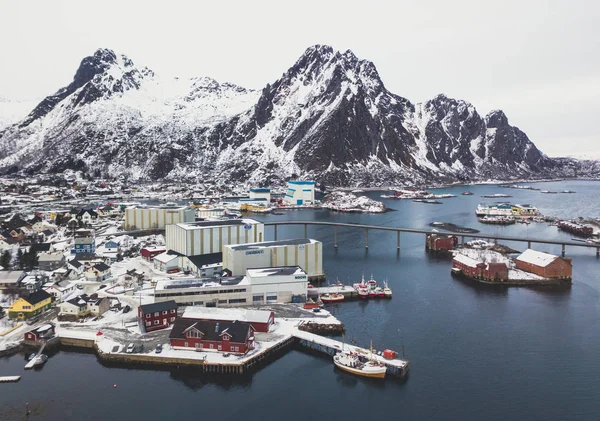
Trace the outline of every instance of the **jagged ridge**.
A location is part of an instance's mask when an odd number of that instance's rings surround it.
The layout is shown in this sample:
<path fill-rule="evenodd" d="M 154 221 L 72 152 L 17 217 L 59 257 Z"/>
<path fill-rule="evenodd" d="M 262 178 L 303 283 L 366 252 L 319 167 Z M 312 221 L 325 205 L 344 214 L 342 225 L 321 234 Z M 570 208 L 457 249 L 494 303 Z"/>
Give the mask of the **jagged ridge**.
<path fill-rule="evenodd" d="M 559 176 L 576 171 L 594 171 L 595 165 L 580 166 L 572 161 L 553 160 L 543 155 L 521 130 L 510 125 L 503 111 L 494 111 L 482 118 L 470 103 L 440 95 L 424 104 L 415 104 L 386 90 L 373 63 L 358 59 L 351 51 L 339 52 L 328 46 L 317 45 L 309 48 L 282 77 L 259 92 L 204 77 L 187 80 L 163 80 L 146 67 L 137 67 L 128 57 L 103 49 L 83 60 L 71 83 L 45 99 L 22 121 L 0 132 L 0 168 L 10 171 L 55 172 L 69 168 L 100 172 L 109 175 L 125 174 L 135 178 L 191 178 L 221 181 L 247 181 L 251 183 L 275 183 L 289 177 L 306 177 L 337 185 L 466 180 L 495 178 Z"/>

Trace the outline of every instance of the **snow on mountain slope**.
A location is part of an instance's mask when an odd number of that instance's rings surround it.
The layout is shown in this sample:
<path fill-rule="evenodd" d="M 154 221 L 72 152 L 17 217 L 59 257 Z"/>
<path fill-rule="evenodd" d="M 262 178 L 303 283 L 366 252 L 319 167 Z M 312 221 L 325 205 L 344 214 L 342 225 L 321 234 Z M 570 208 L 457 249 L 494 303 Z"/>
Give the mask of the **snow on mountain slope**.
<path fill-rule="evenodd" d="M 417 105 L 386 90 L 373 63 L 358 59 L 351 51 L 339 52 L 328 46 L 315 45 L 311 47 L 276 81 L 258 92 L 205 77 L 189 79 L 165 79 L 144 67 L 137 66 L 128 58 L 103 48 L 83 60 L 71 83 L 40 102 L 26 118 L 0 130 L 0 170 L 12 172 L 58 172 L 71 169 L 148 179 L 198 179 L 223 182 L 276 183 L 290 177 L 303 177 L 334 185 L 382 185 L 495 178 L 549 177 L 575 173 L 579 167 L 587 174 L 596 170 L 596 165 L 549 159 L 541 153 L 522 131 L 510 125 L 503 111 L 494 111 L 482 118 L 470 103 L 441 95 Z"/>

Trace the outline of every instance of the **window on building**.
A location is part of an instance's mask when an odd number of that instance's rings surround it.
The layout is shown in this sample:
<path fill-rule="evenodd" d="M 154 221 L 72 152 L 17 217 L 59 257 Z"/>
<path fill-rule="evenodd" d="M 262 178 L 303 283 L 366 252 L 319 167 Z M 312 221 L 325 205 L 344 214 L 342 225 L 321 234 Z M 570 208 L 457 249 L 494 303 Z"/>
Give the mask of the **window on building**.
<path fill-rule="evenodd" d="M 146 324 L 146 326 L 151 326 L 151 322 L 149 321 L 147 321 Z"/>
<path fill-rule="evenodd" d="M 227 304 L 227 300 L 219 300 L 218 303 L 221 304 Z"/>
<path fill-rule="evenodd" d="M 218 345 L 218 350 L 222 350 L 222 346 L 220 345 Z"/>
<path fill-rule="evenodd" d="M 166 311 L 163 311 L 162 314 L 165 315 L 169 312 Z"/>
<path fill-rule="evenodd" d="M 199 343 L 195 343 L 195 348 L 199 348 L 200 344 Z"/>
<path fill-rule="evenodd" d="M 189 346 L 188 342 L 184 342 L 184 346 L 187 347 Z"/>
<path fill-rule="evenodd" d="M 146 318 L 149 318 L 147 319 L 151 318 L 151 314 L 146 314 Z"/>
<path fill-rule="evenodd" d="M 214 346 L 211 342 L 211 344 L 209 344 L 209 348 L 212 349 L 214 348 Z"/>
<path fill-rule="evenodd" d="M 171 317 L 170 320 L 172 322 L 174 322 L 176 318 L 175 317 Z"/>
<path fill-rule="evenodd" d="M 171 311 L 171 314 L 175 314 L 176 312 L 175 308 L 174 310 L 173 308 Z"/>
<path fill-rule="evenodd" d="M 156 317 L 160 316 L 159 315 L 159 312 L 155 312 L 154 315 Z"/>
<path fill-rule="evenodd" d="M 155 320 L 154 323 L 154 325 L 159 325 L 160 321 L 159 320 Z"/>

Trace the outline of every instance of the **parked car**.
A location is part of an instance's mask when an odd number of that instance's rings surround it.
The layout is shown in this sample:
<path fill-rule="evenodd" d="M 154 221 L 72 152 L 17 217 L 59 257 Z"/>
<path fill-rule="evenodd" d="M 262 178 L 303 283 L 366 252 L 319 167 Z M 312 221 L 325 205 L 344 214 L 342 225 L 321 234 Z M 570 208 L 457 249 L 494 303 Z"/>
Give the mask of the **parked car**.
<path fill-rule="evenodd" d="M 77 284 L 76 288 L 80 290 L 81 290 L 85 287 L 81 284 Z"/>
<path fill-rule="evenodd" d="M 123 309 L 123 313 L 128 313 L 131 309 L 132 308 L 128 305 L 126 305 Z"/>
<path fill-rule="evenodd" d="M 103 284 L 98 287 L 99 290 L 107 287 L 106 286 L 106 285 Z"/>
<path fill-rule="evenodd" d="M 32 317 L 34 318 L 27 319 L 26 324 L 28 325 L 32 325 L 39 321 L 41 318 L 41 316 L 35 316 L 37 317 Z"/>
<path fill-rule="evenodd" d="M 162 348 L 163 348 L 162 344 L 159 344 L 156 346 L 155 353 L 157 353 L 157 354 L 162 352 Z"/>
<path fill-rule="evenodd" d="M 134 343 L 130 343 L 127 348 L 126 351 L 126 353 L 133 353 L 135 345 Z"/>
<path fill-rule="evenodd" d="M 136 353 L 141 353 L 143 351 L 144 347 L 144 345 L 142 344 L 136 344 L 133 349 L 133 352 Z"/>

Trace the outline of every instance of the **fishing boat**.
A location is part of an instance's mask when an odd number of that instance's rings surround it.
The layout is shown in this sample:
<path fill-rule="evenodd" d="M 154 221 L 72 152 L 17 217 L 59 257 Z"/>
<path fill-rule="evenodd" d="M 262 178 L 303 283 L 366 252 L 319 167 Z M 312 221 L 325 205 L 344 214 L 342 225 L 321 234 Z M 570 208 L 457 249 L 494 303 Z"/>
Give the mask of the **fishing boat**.
<path fill-rule="evenodd" d="M 360 299 L 365 299 L 369 297 L 369 285 L 365 282 L 364 275 L 363 276 L 360 283 L 356 285 L 356 289 Z"/>
<path fill-rule="evenodd" d="M 473 195 L 473 192 L 469 191 L 465 191 L 461 193 L 463 194 L 461 195 L 465 195 L 465 196 L 469 195 Z"/>
<path fill-rule="evenodd" d="M 386 298 L 391 298 L 392 296 L 392 291 L 389 287 L 387 283 L 387 281 L 385 281 L 384 284 L 384 289 L 383 287 L 384 294 Z"/>
<path fill-rule="evenodd" d="M 344 295 L 336 293 L 331 293 L 333 294 L 325 294 L 321 296 L 321 299 L 323 303 L 332 303 L 344 301 Z"/>
<path fill-rule="evenodd" d="M 378 298 L 385 298 L 385 296 L 384 289 L 378 286 L 379 287 L 376 287 L 374 291 L 375 291 L 377 299 Z"/>
<path fill-rule="evenodd" d="M 337 353 L 333 358 L 335 366 L 343 370 L 356 375 L 373 378 L 384 378 L 387 370 L 386 366 L 372 359 L 372 346 L 369 360 L 365 362 L 360 358 L 364 358 L 355 353 L 349 351 L 343 350 Z"/>
<path fill-rule="evenodd" d="M 508 225 L 515 224 L 515 219 L 510 217 L 498 216 L 484 216 L 484 217 L 477 218 L 480 223 L 496 225 Z"/>

